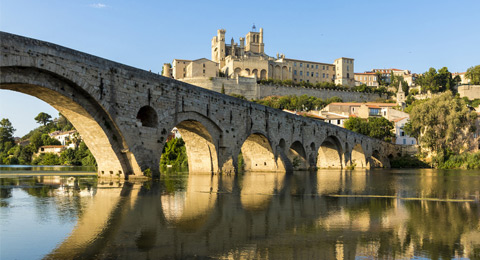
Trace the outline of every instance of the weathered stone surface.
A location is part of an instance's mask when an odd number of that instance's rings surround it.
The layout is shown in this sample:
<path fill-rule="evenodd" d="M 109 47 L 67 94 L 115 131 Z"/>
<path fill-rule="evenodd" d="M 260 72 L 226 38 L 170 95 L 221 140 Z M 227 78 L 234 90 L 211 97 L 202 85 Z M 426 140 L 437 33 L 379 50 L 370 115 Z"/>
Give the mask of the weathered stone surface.
<path fill-rule="evenodd" d="M 352 163 L 352 151 L 355 146 L 355 162 L 369 168 L 375 162 L 376 166 L 389 166 L 388 157 L 397 156 L 400 150 L 394 145 L 351 132 L 342 128 L 238 99 L 104 59 L 53 44 L 1 32 L 0 88 L 25 93 L 39 98 L 50 104 L 67 117 L 78 130 L 97 160 L 99 177 L 136 177 L 143 176 L 143 171 L 149 167 L 157 175 L 161 153 L 171 129 L 176 126 L 185 138 L 191 171 L 222 172 L 234 172 L 240 150 L 248 160 L 248 169 L 254 171 L 281 171 L 290 170 L 294 167 L 343 167 Z"/>

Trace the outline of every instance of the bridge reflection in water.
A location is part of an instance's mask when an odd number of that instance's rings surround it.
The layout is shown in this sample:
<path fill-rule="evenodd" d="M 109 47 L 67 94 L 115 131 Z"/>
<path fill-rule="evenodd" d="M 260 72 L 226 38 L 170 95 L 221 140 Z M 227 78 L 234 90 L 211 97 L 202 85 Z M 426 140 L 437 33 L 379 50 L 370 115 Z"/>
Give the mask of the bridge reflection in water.
<path fill-rule="evenodd" d="M 480 251 L 480 209 L 478 203 L 478 178 L 474 181 L 466 179 L 456 181 L 455 185 L 428 180 L 428 175 L 419 181 L 406 178 L 398 179 L 382 172 L 323 170 L 318 172 L 297 172 L 293 174 L 275 173 L 246 173 L 242 175 L 166 175 L 158 182 L 145 182 L 99 183 L 95 194 L 85 205 L 77 224 L 70 236 L 45 258 L 58 259 L 85 258 L 132 259 L 212 257 L 226 259 L 251 258 L 286 259 L 353 259 L 357 256 L 368 256 L 376 258 L 409 258 L 420 255 L 434 258 L 438 257 L 449 258 L 456 256 L 477 257 Z M 436 196 L 437 201 L 422 199 Z M 457 199 L 451 202 L 445 198 Z"/>

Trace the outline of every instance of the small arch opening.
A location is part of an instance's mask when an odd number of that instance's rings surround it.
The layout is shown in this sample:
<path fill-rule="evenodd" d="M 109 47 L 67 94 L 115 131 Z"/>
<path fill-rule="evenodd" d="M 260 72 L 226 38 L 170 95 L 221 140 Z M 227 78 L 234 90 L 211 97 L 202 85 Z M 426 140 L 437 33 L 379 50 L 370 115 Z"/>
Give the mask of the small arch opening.
<path fill-rule="evenodd" d="M 147 127 L 156 127 L 158 122 L 158 117 L 156 112 L 152 107 L 148 106 L 144 106 L 138 111 L 137 116 L 136 118 L 141 121 L 142 126 Z"/>

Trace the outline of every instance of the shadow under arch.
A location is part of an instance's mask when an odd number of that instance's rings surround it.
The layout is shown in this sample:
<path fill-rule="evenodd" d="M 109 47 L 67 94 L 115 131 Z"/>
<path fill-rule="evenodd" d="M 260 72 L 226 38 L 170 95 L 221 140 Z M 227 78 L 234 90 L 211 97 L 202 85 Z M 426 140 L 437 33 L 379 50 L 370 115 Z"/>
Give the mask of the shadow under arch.
<path fill-rule="evenodd" d="M 197 112 L 189 111 L 171 114 L 166 117 L 158 119 L 161 121 L 173 122 L 170 125 L 162 130 L 163 137 L 161 139 L 166 141 L 170 134 L 170 130 L 176 127 L 184 140 L 188 159 L 188 168 L 190 173 L 215 173 L 219 172 L 218 147 L 222 137 L 222 130 L 217 124 L 209 118 Z"/>
<path fill-rule="evenodd" d="M 353 148 L 351 154 L 351 162 L 350 162 L 353 166 L 355 163 L 355 167 L 363 168 L 367 168 L 367 163 L 365 154 L 361 144 L 356 144 Z"/>
<path fill-rule="evenodd" d="M 120 176 L 128 178 L 128 174 L 141 174 L 141 170 L 132 153 L 128 152 L 128 148 L 123 135 L 108 112 L 86 91 L 70 80 L 52 72 L 35 68 L 14 66 L 15 67 L 1 67 L 2 72 L 0 79 L 0 89 L 10 90 L 26 94 L 40 99 L 52 106 L 67 118 L 77 130 L 97 161 L 99 177 L 116 177 Z"/>
<path fill-rule="evenodd" d="M 386 165 L 384 165 L 384 160 L 383 160 L 381 155 L 379 151 L 378 150 L 374 150 L 372 153 L 372 157 L 371 155 L 369 159 L 370 168 L 382 168 Z"/>
<path fill-rule="evenodd" d="M 261 133 L 252 133 L 246 138 L 241 147 L 241 151 L 243 156 L 244 162 L 245 171 L 255 171 L 266 172 L 279 171 L 284 172 L 285 168 L 284 164 L 280 157 L 276 157 L 274 153 L 270 142 L 266 136 Z"/>
<path fill-rule="evenodd" d="M 296 141 L 291 144 L 291 145 L 288 152 L 288 157 L 293 166 L 294 170 L 306 170 L 308 167 L 307 158 L 305 150 L 301 142 L 300 141 Z"/>
<path fill-rule="evenodd" d="M 185 120 L 176 125 L 176 127 L 179 131 L 185 143 L 188 160 L 188 164 L 189 172 L 208 173 L 214 173 L 218 171 L 218 159 L 216 146 L 213 140 L 212 136 L 204 125 L 198 121 L 192 120 Z"/>
<path fill-rule="evenodd" d="M 327 136 L 321 144 L 318 149 L 317 164 L 317 168 L 343 168 L 342 162 L 342 158 L 343 150 L 340 142 L 338 138 L 334 136 Z"/>

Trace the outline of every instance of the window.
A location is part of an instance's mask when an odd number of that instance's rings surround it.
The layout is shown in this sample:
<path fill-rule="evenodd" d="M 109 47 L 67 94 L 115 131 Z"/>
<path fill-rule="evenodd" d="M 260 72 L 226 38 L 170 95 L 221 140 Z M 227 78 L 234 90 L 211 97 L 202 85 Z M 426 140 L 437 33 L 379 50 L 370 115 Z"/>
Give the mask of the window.
<path fill-rule="evenodd" d="M 294 67 L 296 67 L 296 62 L 294 62 Z"/>
<path fill-rule="evenodd" d="M 385 110 L 384 112 L 384 116 L 386 116 L 387 112 Z"/>
<path fill-rule="evenodd" d="M 349 73 L 347 73 L 347 78 L 349 78 Z"/>
<path fill-rule="evenodd" d="M 325 73 L 323 73 L 323 78 L 325 78 Z"/>
<path fill-rule="evenodd" d="M 373 78 L 374 82 L 375 81 L 377 80 L 375 75 Z"/>
<path fill-rule="evenodd" d="M 203 69 L 203 73 L 205 73 L 205 69 Z"/>
<path fill-rule="evenodd" d="M 319 73 L 317 71 L 316 75 L 317 79 L 319 77 Z"/>
<path fill-rule="evenodd" d="M 289 72 L 291 72 L 291 67 L 289 67 Z"/>
<path fill-rule="evenodd" d="M 405 136 L 405 132 L 404 131 L 400 131 L 400 136 L 403 136 L 401 137 Z"/>
<path fill-rule="evenodd" d="M 306 76 L 309 76 L 309 72 L 308 73 L 307 71 Z M 308 66 L 308 65 L 307 64 L 307 66 Z"/>
<path fill-rule="evenodd" d="M 340 125 L 341 124 L 341 120 L 337 120 L 337 125 Z"/>
<path fill-rule="evenodd" d="M 347 64 L 347 71 L 349 71 L 349 66 Z"/>
<path fill-rule="evenodd" d="M 316 66 L 316 69 L 318 69 L 318 63 Z"/>
<path fill-rule="evenodd" d="M 303 67 L 303 63 L 300 63 L 300 67 Z"/>
<path fill-rule="evenodd" d="M 300 71 L 300 76 L 304 75 L 303 74 L 303 71 Z"/>
<path fill-rule="evenodd" d="M 325 70 L 325 66 L 323 66 L 323 70 Z"/>
<path fill-rule="evenodd" d="M 403 139 L 403 144 L 406 145 L 406 139 Z"/>
<path fill-rule="evenodd" d="M 307 64 L 306 67 L 309 68 L 309 64 Z"/>
<path fill-rule="evenodd" d="M 297 75 L 297 70 L 294 70 L 294 75 Z"/>
<path fill-rule="evenodd" d="M 329 74 L 327 74 L 327 78 L 329 78 Z"/>
<path fill-rule="evenodd" d="M 413 141 L 412 139 L 411 144 L 414 145 L 414 140 Z"/>
<path fill-rule="evenodd" d="M 203 64 L 203 68 L 205 68 L 205 64 Z"/>

